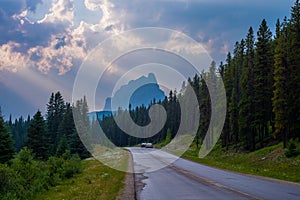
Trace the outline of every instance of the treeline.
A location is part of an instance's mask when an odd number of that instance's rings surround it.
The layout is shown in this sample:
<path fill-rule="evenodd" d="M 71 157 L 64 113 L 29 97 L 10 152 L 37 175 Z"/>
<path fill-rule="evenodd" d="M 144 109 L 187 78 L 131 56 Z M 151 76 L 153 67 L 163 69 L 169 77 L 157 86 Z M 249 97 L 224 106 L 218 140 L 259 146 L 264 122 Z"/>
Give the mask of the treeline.
<path fill-rule="evenodd" d="M 245 38 L 235 44 L 233 52 L 228 54 L 225 62 L 216 67 L 216 63 L 212 62 L 209 71 L 199 75 L 195 75 L 192 79 L 188 79 L 188 83 L 193 87 L 198 99 L 201 119 L 200 117 L 199 127 L 195 141 L 197 145 L 201 144 L 207 132 L 211 116 L 211 101 L 209 92 L 206 84 L 205 79 L 215 74 L 222 78 L 225 86 L 227 101 L 227 110 L 225 122 L 220 141 L 225 148 L 233 147 L 237 150 L 242 149 L 250 151 L 275 143 L 283 142 L 285 148 L 289 140 L 300 139 L 300 7 L 299 0 L 297 0 L 291 9 L 291 15 L 290 19 L 284 18 L 282 22 L 278 19 L 276 25 L 276 33 L 273 35 L 268 26 L 267 21 L 263 19 L 256 34 L 251 26 Z M 171 91 L 168 98 L 163 101 L 152 103 L 158 103 L 164 106 L 167 112 L 168 116 L 167 122 L 162 130 L 156 135 L 151 138 L 146 139 L 136 138 L 128 135 L 121 130 L 114 121 L 113 117 L 105 117 L 100 123 L 109 138 L 118 146 L 123 146 L 137 144 L 144 141 L 149 141 L 157 143 L 162 142 L 166 139 L 168 134 L 174 137 L 177 132 L 180 121 L 180 107 L 178 99 L 188 94 L 185 91 L 186 85 L 184 82 L 179 94 L 175 91 Z M 129 111 L 119 111 L 118 114 L 122 114 L 122 112 L 129 112 L 133 120 L 139 125 L 147 125 L 149 121 L 148 113 L 149 107 L 143 106 L 133 109 L 129 108 Z"/>
<path fill-rule="evenodd" d="M 170 91 L 169 96 L 162 101 L 160 100 L 156 102 L 155 98 L 148 106 L 143 105 L 132 109 L 130 104 L 129 106 L 129 110 L 124 110 L 120 109 L 115 113 L 115 117 L 122 118 L 126 116 L 125 114 L 129 113 L 132 119 L 137 125 L 141 126 L 145 126 L 150 123 L 150 119 L 148 113 L 149 110 L 152 105 L 157 104 L 163 105 L 167 113 L 167 118 L 166 123 L 160 132 L 149 138 L 137 137 L 132 136 L 124 132 L 116 123 L 113 115 L 109 116 L 105 116 L 102 120 L 98 120 L 103 131 L 108 139 L 113 142 L 117 146 L 131 146 L 139 144 L 143 142 L 150 142 L 157 143 L 161 142 L 165 140 L 167 136 L 167 132 L 171 133 L 171 137 L 173 138 L 177 132 L 180 122 L 180 108 L 177 95 L 177 92 Z M 96 124 L 94 120 L 92 124 Z"/>
<path fill-rule="evenodd" d="M 61 183 L 62 180 L 69 178 L 78 173 L 82 170 L 80 158 L 85 158 L 90 156 L 81 141 L 76 131 L 73 119 L 72 108 L 69 103 L 65 103 L 59 92 L 52 94 L 47 107 L 46 121 L 39 110 L 32 119 L 28 116 L 26 121 L 21 117 L 12 122 L 11 116 L 8 122 L 5 122 L 0 110 L 0 199 L 31 199 L 36 195 L 47 190 L 51 187 Z M 86 105 L 86 101 L 79 100 L 73 109 L 80 109 Z M 61 117 L 59 122 L 55 117 Z M 86 111 L 85 116 L 88 117 Z"/>
<path fill-rule="evenodd" d="M 86 108 L 84 113 L 80 113 L 88 119 L 88 111 L 86 99 L 78 100 L 76 105 L 71 106 L 70 103 L 65 102 L 60 92 L 52 93 L 47 106 L 46 118 L 45 119 L 40 111 L 37 111 L 33 118 L 27 117 L 27 121 L 21 117 L 13 122 L 12 121 L 11 115 L 8 122 L 4 122 L 2 115 L 1 118 L 2 130 L 6 133 L 7 139 L 2 139 L 3 146 L 12 149 L 17 153 L 24 147 L 31 149 L 34 154 L 36 159 L 46 160 L 51 156 L 60 156 L 68 150 L 73 154 L 78 154 L 82 158 L 90 157 L 90 153 L 86 149 L 82 143 L 77 133 L 73 117 L 73 109 L 79 109 Z"/>
<path fill-rule="evenodd" d="M 300 135 L 300 47 L 300 8 L 299 1 L 297 0 L 291 10 L 291 19 L 285 17 L 282 22 L 278 19 L 276 25 L 276 32 L 273 38 L 266 21 L 267 20 L 263 20 L 256 35 L 250 26 L 246 38 L 235 44 L 233 55 L 229 53 L 225 64 L 221 64 L 219 71 L 224 81 L 226 89 L 228 111 L 225 125 L 223 131 L 222 144 L 227 147 L 233 143 L 237 147 L 241 146 L 248 150 L 253 150 L 263 147 L 271 142 L 279 142 L 283 141 L 285 147 L 290 139 L 299 139 Z"/>

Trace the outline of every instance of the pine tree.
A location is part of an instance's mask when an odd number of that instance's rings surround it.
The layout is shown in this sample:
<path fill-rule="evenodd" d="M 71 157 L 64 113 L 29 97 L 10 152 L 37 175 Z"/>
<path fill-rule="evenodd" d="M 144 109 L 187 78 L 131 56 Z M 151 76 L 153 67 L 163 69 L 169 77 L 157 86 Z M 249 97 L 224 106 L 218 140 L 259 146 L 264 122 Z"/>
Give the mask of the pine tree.
<path fill-rule="evenodd" d="M 274 134 L 274 138 L 278 140 L 282 139 L 284 144 L 285 149 L 287 145 L 287 133 L 288 129 L 287 128 L 288 123 L 287 100 L 287 90 L 286 92 L 287 84 L 286 86 L 287 78 L 287 51 L 286 47 L 287 33 L 287 29 L 286 24 L 283 24 L 283 27 L 281 31 L 279 19 L 276 28 L 276 42 L 274 58 L 274 92 L 273 90 L 274 95 L 272 100 L 273 106 L 273 111 L 275 115 L 275 120 L 274 128 L 275 126 Z"/>
<path fill-rule="evenodd" d="M 15 149 L 13 147 L 13 140 L 11 135 L 8 130 L 8 128 L 5 124 L 3 116 L 2 117 L 1 106 L 0 109 L 0 163 L 4 163 L 12 159 L 15 153 Z"/>
<path fill-rule="evenodd" d="M 252 27 L 250 27 L 246 39 L 246 50 L 245 61 L 243 65 L 240 83 L 241 94 L 238 106 L 239 108 L 239 117 L 238 121 L 239 125 L 239 132 L 245 144 L 246 149 L 250 149 L 255 150 L 255 134 L 251 126 L 253 119 L 253 86 L 254 76 L 253 72 L 254 64 L 254 33 Z"/>
<path fill-rule="evenodd" d="M 60 139 L 59 131 L 58 131 L 60 124 L 63 119 L 64 114 L 65 110 L 65 104 L 62 96 L 60 92 L 58 91 L 56 94 L 52 93 L 48 104 L 47 105 L 47 113 L 46 115 L 47 119 L 47 123 L 48 133 L 52 144 L 51 151 L 52 154 L 55 154 L 58 143 Z"/>
<path fill-rule="evenodd" d="M 57 149 L 59 147 L 59 144 L 63 137 L 64 138 L 65 138 L 67 142 L 67 146 L 71 148 L 71 154 L 76 153 L 76 150 L 71 147 L 73 147 L 74 139 L 75 135 L 77 134 L 76 132 L 76 128 L 74 122 L 73 116 L 72 109 L 71 105 L 68 103 L 67 102 L 65 112 L 63 118 L 63 119 L 60 124 L 58 131 L 59 133 L 59 137 L 58 141 L 59 141 Z M 59 150 L 56 150 L 56 151 L 57 152 Z"/>
<path fill-rule="evenodd" d="M 257 33 L 256 52 L 254 70 L 254 96 L 253 103 L 254 101 L 255 122 L 254 120 L 256 130 L 257 130 L 261 146 L 263 146 L 263 140 L 270 135 L 268 131 L 273 119 L 272 108 L 273 87 L 273 61 L 272 38 L 272 34 L 269 28 L 268 28 L 266 20 L 264 19 L 261 24 Z"/>
<path fill-rule="evenodd" d="M 61 136 L 56 150 L 56 156 L 60 157 L 61 156 L 68 150 L 70 149 L 67 142 L 66 136 L 62 135 L 64 136 Z"/>
<path fill-rule="evenodd" d="M 90 154 L 88 150 L 92 151 L 92 145 L 93 141 L 90 141 L 89 138 L 90 138 L 89 134 L 91 134 L 90 123 L 88 115 L 88 107 L 86 99 L 86 97 L 83 97 L 85 98 L 76 101 L 76 105 L 73 109 L 73 116 L 76 123 L 76 127 L 77 133 L 74 138 L 74 143 L 73 147 L 81 158 L 86 158 L 90 156 Z M 82 143 L 81 138 L 85 141 L 85 144 Z M 80 133 L 80 138 L 78 134 L 78 133 Z"/>
<path fill-rule="evenodd" d="M 244 61 L 244 57 L 245 43 L 242 39 L 240 43 L 237 42 L 235 46 L 234 52 L 233 69 L 233 85 L 231 94 L 230 99 L 229 108 L 228 106 L 229 112 L 229 120 L 230 130 L 231 136 L 232 136 L 235 143 L 235 147 L 237 151 L 238 147 L 238 143 L 240 142 L 239 133 L 238 121 L 239 117 L 238 105 L 240 97 L 240 81 L 241 69 L 243 65 Z"/>
<path fill-rule="evenodd" d="M 223 130 L 222 135 L 222 145 L 224 148 L 225 146 L 227 150 L 229 146 L 231 141 L 230 134 L 230 125 L 229 108 L 228 110 L 230 103 L 231 105 L 231 96 L 233 85 L 233 71 L 234 73 L 232 59 L 230 52 L 227 55 L 224 74 L 224 84 L 226 92 L 227 104 L 227 109 L 225 121 Z"/>
<path fill-rule="evenodd" d="M 287 55 L 287 72 L 288 76 L 287 87 L 289 91 L 288 96 L 289 127 L 288 126 L 289 132 L 289 138 L 296 138 L 296 137 L 300 138 L 300 74 L 300 33 L 300 5 L 299 0 L 297 0 L 291 10 L 291 17 L 288 28 L 287 47 L 288 54 Z"/>
<path fill-rule="evenodd" d="M 36 157 L 36 158 L 46 160 L 49 156 L 49 147 L 50 147 L 48 135 L 47 134 L 46 123 L 40 111 L 37 111 L 37 112 L 34 116 L 28 128 L 28 136 L 27 147 L 32 150 Z"/>

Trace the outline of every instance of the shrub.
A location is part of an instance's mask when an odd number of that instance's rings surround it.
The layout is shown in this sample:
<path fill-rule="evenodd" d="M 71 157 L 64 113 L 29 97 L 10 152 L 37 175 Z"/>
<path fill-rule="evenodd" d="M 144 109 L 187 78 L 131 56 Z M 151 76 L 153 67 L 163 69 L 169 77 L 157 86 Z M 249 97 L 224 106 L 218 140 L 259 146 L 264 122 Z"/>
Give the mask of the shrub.
<path fill-rule="evenodd" d="M 33 157 L 32 151 L 26 148 L 22 150 L 21 150 L 14 160 L 12 160 L 12 163 L 11 168 L 16 172 L 19 177 L 19 181 L 18 183 L 22 187 L 23 191 L 16 191 L 17 195 L 20 199 L 27 199 L 31 198 L 37 193 L 47 190 L 49 186 L 48 179 L 49 181 L 48 171 L 44 162 L 34 160 Z"/>
<path fill-rule="evenodd" d="M 49 182 L 51 186 L 54 186 L 58 184 L 62 181 L 63 177 L 62 178 L 63 171 L 62 167 L 64 160 L 61 158 L 54 157 L 50 157 L 47 162 L 47 166 L 49 175 Z"/>
<path fill-rule="evenodd" d="M 2 164 L 0 164 L 0 199 L 18 199 L 15 191 L 19 191 L 22 190 L 19 183 L 18 184 L 19 178 L 15 172 L 15 171 L 10 168 L 6 165 Z"/>
<path fill-rule="evenodd" d="M 70 151 L 66 151 L 62 156 L 58 158 L 56 157 L 50 157 L 47 163 L 48 168 L 49 172 L 50 180 L 52 186 L 57 184 L 64 179 L 73 177 L 76 174 L 80 173 L 82 169 L 81 162 L 81 161 L 78 155 L 72 155 L 71 156 Z"/>
<path fill-rule="evenodd" d="M 51 186 L 54 186 L 60 183 L 64 179 L 73 177 L 76 174 L 81 172 L 82 168 L 80 159 L 78 155 L 71 155 L 69 151 L 66 151 L 60 158 L 54 157 L 50 157 L 47 162 L 34 160 L 34 157 L 30 149 L 24 148 L 19 153 L 11 162 L 11 166 L 4 164 L 0 164 L 0 200 L 6 200 L 15 199 L 13 200 L 23 199 L 21 200 L 31 199 L 38 193 L 40 193 L 46 190 Z"/>
<path fill-rule="evenodd" d="M 300 154 L 300 152 L 297 148 L 297 141 L 293 140 L 290 140 L 288 144 L 288 147 L 286 151 L 285 152 L 286 157 L 290 158 L 291 157 L 295 157 Z"/>
<path fill-rule="evenodd" d="M 79 157 L 76 153 L 76 155 L 74 155 L 70 158 L 66 160 L 65 161 L 63 164 L 62 169 L 63 167 L 63 177 L 66 178 L 70 178 L 74 176 L 76 174 L 80 173 L 82 170 L 81 162 Z"/>

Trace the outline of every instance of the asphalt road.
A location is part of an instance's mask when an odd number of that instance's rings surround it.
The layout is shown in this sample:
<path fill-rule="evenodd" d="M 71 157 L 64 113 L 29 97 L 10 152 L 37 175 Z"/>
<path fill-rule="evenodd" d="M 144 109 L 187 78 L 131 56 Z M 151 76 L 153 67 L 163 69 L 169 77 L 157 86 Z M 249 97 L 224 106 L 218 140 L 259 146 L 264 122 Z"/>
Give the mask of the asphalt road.
<path fill-rule="evenodd" d="M 300 199 L 300 186 L 296 184 L 268 179 L 244 175 L 214 168 L 183 159 L 178 159 L 174 156 L 166 152 L 157 149 L 135 148 L 129 148 L 132 154 L 135 174 L 135 179 L 136 195 L 138 200 L 171 200 L 182 199 L 186 200 L 191 199 L 247 199 L 264 199 L 285 200 L 289 199 L 294 200 Z"/>

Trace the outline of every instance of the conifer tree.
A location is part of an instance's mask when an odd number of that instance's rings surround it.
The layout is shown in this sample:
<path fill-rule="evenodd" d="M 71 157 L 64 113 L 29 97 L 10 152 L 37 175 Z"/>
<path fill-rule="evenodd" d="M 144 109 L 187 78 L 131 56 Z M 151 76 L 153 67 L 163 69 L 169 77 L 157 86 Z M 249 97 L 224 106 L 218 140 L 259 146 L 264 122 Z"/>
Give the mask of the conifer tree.
<path fill-rule="evenodd" d="M 288 61 L 287 68 L 287 72 L 288 76 L 287 87 L 289 91 L 288 96 L 289 128 L 288 126 L 289 132 L 289 138 L 300 138 L 300 74 L 300 32 L 300 5 L 299 0 L 296 0 L 291 10 L 291 17 L 288 28 L 287 47 L 287 63 Z"/>
<path fill-rule="evenodd" d="M 277 23 L 276 38 L 276 43 L 274 57 L 274 92 L 273 90 L 274 95 L 272 100 L 273 106 L 273 111 L 275 115 L 275 120 L 274 128 L 275 126 L 274 134 L 274 138 L 280 141 L 282 138 L 285 149 L 287 145 L 287 127 L 288 123 L 287 100 L 287 92 L 286 88 L 287 78 L 287 51 L 286 47 L 287 33 L 287 27 L 284 23 L 281 31 L 279 19 Z"/>
<path fill-rule="evenodd" d="M 40 111 L 37 111 L 37 112 L 33 117 L 28 128 L 28 136 L 27 147 L 32 150 L 36 157 L 36 158 L 46 160 L 49 156 L 49 146 L 50 148 L 49 139 L 47 133 L 46 123 Z"/>
<path fill-rule="evenodd" d="M 256 52 L 254 70 L 254 97 L 253 101 L 254 105 L 254 114 L 255 112 L 254 120 L 255 118 L 254 124 L 258 134 L 259 140 L 262 147 L 264 138 L 270 136 L 268 131 L 273 119 L 272 108 L 273 87 L 273 59 L 272 38 L 272 34 L 269 28 L 265 19 L 263 19 L 257 33 Z"/>
<path fill-rule="evenodd" d="M 246 149 L 250 149 L 255 150 L 255 135 L 253 129 L 251 128 L 251 124 L 253 120 L 253 85 L 254 77 L 253 73 L 254 63 L 254 33 L 252 27 L 250 27 L 245 41 L 246 45 L 245 61 L 243 64 L 241 77 L 240 84 L 241 94 L 238 106 L 239 108 L 239 117 L 238 121 L 239 125 L 239 131 L 245 144 Z"/>
<path fill-rule="evenodd" d="M 4 163 L 12 159 L 15 153 L 15 149 L 13 147 L 13 142 L 12 137 L 8 130 L 8 128 L 5 124 L 3 116 L 2 117 L 1 106 L 0 109 L 0 163 Z"/>

